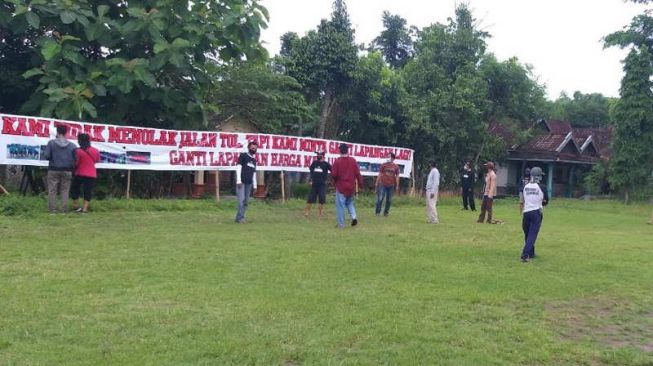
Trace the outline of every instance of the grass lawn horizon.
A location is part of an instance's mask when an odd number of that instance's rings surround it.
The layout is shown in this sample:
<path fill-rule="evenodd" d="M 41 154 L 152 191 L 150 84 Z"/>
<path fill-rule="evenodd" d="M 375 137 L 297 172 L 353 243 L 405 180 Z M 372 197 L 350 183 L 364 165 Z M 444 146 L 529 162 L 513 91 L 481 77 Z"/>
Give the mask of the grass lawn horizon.
<path fill-rule="evenodd" d="M 399 197 L 387 218 L 374 216 L 371 197 L 358 201 L 359 226 L 336 230 L 333 197 L 329 197 L 323 221 L 302 217 L 303 202 L 252 202 L 245 225 L 234 224 L 235 202 L 110 200 L 93 202 L 91 214 L 48 215 L 44 198 L 0 197 L 0 365 L 510 365 L 653 365 L 653 225 L 647 225 L 651 205 L 625 205 L 612 201 L 553 200 L 545 210 L 542 228 L 536 245 L 537 257 L 531 264 L 519 263 L 523 237 L 517 203 L 513 198 L 495 202 L 495 218 L 506 221 L 503 225 L 476 224 L 477 213 L 462 211 L 458 199 L 445 199 L 438 206 L 441 224 L 427 225 L 423 201 Z"/>

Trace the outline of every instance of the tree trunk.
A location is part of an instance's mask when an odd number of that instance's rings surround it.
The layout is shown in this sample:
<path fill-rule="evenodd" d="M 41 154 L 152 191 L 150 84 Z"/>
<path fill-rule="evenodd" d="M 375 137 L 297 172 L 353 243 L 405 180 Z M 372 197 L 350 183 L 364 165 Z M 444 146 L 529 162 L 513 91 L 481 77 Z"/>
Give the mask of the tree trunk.
<path fill-rule="evenodd" d="M 629 192 L 627 188 L 624 192 L 624 198 L 625 204 L 629 204 Z"/>
<path fill-rule="evenodd" d="M 478 162 L 479 159 L 485 148 L 487 141 L 487 136 L 483 141 L 483 142 L 479 148 L 479 149 L 476 155 L 475 156 L 473 163 L 473 166 L 477 166 Z"/>
<path fill-rule="evenodd" d="M 322 109 L 319 122 L 318 129 L 317 138 L 325 138 L 325 135 L 327 122 L 330 116 L 336 101 L 336 97 L 335 97 L 333 89 L 327 88 L 325 92 L 324 98 L 322 104 Z"/>

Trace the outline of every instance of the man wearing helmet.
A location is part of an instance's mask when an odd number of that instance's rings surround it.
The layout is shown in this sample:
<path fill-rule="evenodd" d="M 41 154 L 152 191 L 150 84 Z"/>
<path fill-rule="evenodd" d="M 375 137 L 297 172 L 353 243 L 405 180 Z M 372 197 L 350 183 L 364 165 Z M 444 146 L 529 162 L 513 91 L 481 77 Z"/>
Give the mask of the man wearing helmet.
<path fill-rule="evenodd" d="M 538 167 L 535 167 L 530 170 L 531 181 L 524 186 L 520 202 L 520 204 L 523 208 L 523 214 L 522 227 L 525 238 L 524 247 L 521 256 L 521 261 L 527 263 L 535 257 L 535 244 L 541 225 L 543 217 L 542 208 L 548 204 L 548 193 L 546 189 L 541 183 L 543 174 L 542 169 Z"/>

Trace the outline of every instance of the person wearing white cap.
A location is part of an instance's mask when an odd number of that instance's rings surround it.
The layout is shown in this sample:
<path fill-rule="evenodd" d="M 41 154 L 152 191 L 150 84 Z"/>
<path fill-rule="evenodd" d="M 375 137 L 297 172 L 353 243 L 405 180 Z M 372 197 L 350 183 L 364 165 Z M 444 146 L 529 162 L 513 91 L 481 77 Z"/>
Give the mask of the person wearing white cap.
<path fill-rule="evenodd" d="M 546 188 L 540 183 L 543 175 L 542 169 L 538 167 L 533 167 L 530 172 L 531 179 L 529 183 L 524 186 L 520 202 L 523 206 L 523 214 L 522 227 L 524 234 L 524 246 L 521 256 L 521 260 L 526 263 L 532 260 L 535 256 L 535 243 L 542 224 L 543 217 L 542 208 L 548 204 L 549 197 Z"/>

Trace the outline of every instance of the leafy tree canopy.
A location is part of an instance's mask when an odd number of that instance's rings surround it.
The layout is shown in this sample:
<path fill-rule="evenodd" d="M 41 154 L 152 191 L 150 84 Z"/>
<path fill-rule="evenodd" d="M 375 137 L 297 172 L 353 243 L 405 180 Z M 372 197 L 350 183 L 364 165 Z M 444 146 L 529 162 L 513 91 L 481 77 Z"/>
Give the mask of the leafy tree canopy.
<path fill-rule="evenodd" d="M 29 80 L 37 80 L 37 85 L 22 108 L 23 112 L 65 118 L 101 119 L 140 125 L 156 125 L 170 127 L 197 127 L 207 120 L 208 107 L 204 102 L 204 89 L 211 81 L 207 69 L 210 64 L 246 59 L 251 60 L 264 58 L 265 52 L 259 42 L 260 29 L 266 26 L 268 12 L 254 0 L 186 1 L 152 0 L 52 0 L 6 0 L 0 8 L 0 24 L 4 37 L 13 37 L 28 45 L 28 59 L 38 58 L 38 66 L 24 71 L 22 75 Z"/>

